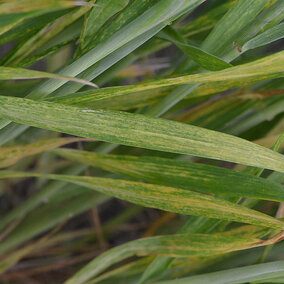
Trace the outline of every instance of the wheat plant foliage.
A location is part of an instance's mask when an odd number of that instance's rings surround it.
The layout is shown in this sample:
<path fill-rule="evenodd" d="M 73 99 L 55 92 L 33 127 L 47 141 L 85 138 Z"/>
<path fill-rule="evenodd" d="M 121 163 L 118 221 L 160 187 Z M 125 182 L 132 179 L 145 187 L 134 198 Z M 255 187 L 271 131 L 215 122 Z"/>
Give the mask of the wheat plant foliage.
<path fill-rule="evenodd" d="M 283 48 L 284 26 L 284 1 L 280 0 L 175 0 L 106 0 L 60 1 L 0 0 L 0 240 L 0 283 L 14 283 L 28 276 L 35 282 L 44 270 L 51 283 L 170 283 L 283 283 L 284 181 L 284 53 Z"/>

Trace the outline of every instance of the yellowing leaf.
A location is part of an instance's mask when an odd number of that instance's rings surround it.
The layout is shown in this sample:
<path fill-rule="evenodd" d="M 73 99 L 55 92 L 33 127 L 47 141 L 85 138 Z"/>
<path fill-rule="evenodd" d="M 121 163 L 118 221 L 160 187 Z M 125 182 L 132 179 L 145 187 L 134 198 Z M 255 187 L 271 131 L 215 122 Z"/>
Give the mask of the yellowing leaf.
<path fill-rule="evenodd" d="M 161 255 L 175 257 L 210 256 L 247 248 L 260 240 L 258 239 L 223 235 L 187 234 L 175 234 L 177 235 L 155 237 L 136 240 L 109 250 L 96 258 L 65 282 L 65 284 L 77 284 L 84 283 L 88 280 L 94 277 L 112 265 L 134 255 L 140 256 L 149 255 Z"/>
<path fill-rule="evenodd" d="M 223 168 L 202 164 L 190 163 L 182 161 L 153 157 L 139 157 L 123 155 L 109 155 L 99 154 L 92 152 L 67 149 L 57 149 L 52 152 L 71 160 L 107 170 L 116 173 L 122 174 L 138 180 L 143 180 L 152 183 L 181 188 L 183 189 L 216 194 L 220 194 L 226 196 L 231 196 L 264 199 L 284 202 L 284 187 L 280 184 L 261 178 L 230 170 Z"/>
<path fill-rule="evenodd" d="M 147 207 L 160 209 L 166 211 L 188 215 L 206 216 L 208 217 L 246 223 L 278 229 L 284 229 L 284 223 L 276 219 L 259 212 L 225 200 L 187 190 L 170 187 L 116 179 L 81 176 L 47 174 L 27 173 L 22 172 L 0 171 L 0 179 L 7 178 L 30 177 L 40 177 L 53 179 L 55 180 L 68 182 L 98 191 L 104 194 Z"/>
<path fill-rule="evenodd" d="M 89 138 L 125 145 L 169 152 L 185 154 L 215 159 L 222 160 L 284 172 L 284 159 L 283 155 L 243 139 L 226 134 L 206 129 L 169 120 L 153 118 L 142 115 L 121 112 L 93 110 L 79 108 L 47 102 L 39 102 L 20 98 L 0 96 L 0 115 L 7 119 L 23 124 Z"/>

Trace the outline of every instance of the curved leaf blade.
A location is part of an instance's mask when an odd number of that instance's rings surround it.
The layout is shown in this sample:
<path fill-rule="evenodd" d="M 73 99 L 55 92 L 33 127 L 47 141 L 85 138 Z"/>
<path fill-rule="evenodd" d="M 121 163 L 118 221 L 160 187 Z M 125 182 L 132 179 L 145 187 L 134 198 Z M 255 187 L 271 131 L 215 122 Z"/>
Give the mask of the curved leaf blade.
<path fill-rule="evenodd" d="M 93 260 L 64 283 L 67 284 L 77 284 L 84 283 L 88 280 L 94 277 L 112 265 L 118 262 L 134 255 L 142 256 L 151 254 L 178 257 L 201 256 L 207 256 L 225 253 L 237 250 L 241 250 L 247 248 L 257 242 L 258 242 L 258 239 L 241 237 L 237 237 L 225 235 L 224 236 L 218 235 L 192 234 L 175 234 L 177 235 L 155 237 L 136 240 L 109 250 Z"/>
<path fill-rule="evenodd" d="M 0 66 L 0 80 L 11 80 L 26 79 L 30 79 L 49 78 L 58 79 L 67 81 L 71 81 L 87 85 L 94 87 L 98 87 L 96 85 L 92 83 L 82 79 L 63 76 L 56 74 L 49 73 L 40 71 L 32 70 L 21 68 L 17 68 Z"/>
<path fill-rule="evenodd" d="M 0 171 L 0 179 L 7 178 L 30 177 L 39 177 L 48 178 L 60 181 L 70 182 L 99 192 L 114 197 L 146 207 L 155 208 L 166 211 L 188 215 L 206 216 L 208 217 L 247 223 L 267 227 L 279 229 L 284 229 L 284 223 L 276 219 L 251 209 L 221 199 L 187 190 L 170 187 L 116 179 L 81 176 L 46 174 L 29 173 L 5 171 Z"/>
<path fill-rule="evenodd" d="M 284 189 L 282 185 L 269 180 L 222 168 L 203 164 L 190 163 L 182 161 L 168 159 L 155 157 L 143 157 L 111 155 L 100 154 L 92 152 L 67 149 L 59 149 L 51 151 L 62 157 L 91 166 L 98 167 L 108 171 L 125 175 L 138 180 L 143 180 L 147 182 L 201 192 L 219 194 L 227 196 L 255 198 L 284 202 Z"/>

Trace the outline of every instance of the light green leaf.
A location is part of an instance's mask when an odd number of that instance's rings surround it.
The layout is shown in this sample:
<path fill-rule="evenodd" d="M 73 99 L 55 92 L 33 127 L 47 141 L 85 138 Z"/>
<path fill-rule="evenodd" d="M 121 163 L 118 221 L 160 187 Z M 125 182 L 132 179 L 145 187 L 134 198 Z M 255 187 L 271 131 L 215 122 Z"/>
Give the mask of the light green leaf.
<path fill-rule="evenodd" d="M 137 278 L 139 275 L 145 271 L 145 265 L 148 265 L 152 260 L 151 256 L 140 259 L 120 266 L 102 274 L 94 279 L 93 279 L 87 283 L 93 284 L 98 283 L 103 280 L 109 279 L 109 283 L 118 277 L 124 279 L 126 275 L 133 272 Z M 170 272 L 172 268 L 189 266 L 192 272 L 195 270 L 193 264 L 200 263 L 204 263 L 204 260 L 212 259 L 214 265 L 218 260 L 226 257 L 227 255 L 216 255 L 214 256 L 205 256 L 207 257 L 190 256 L 186 258 L 173 258 L 169 257 L 161 256 L 156 257 L 156 259 L 170 259 L 175 261 L 169 266 L 165 267 L 165 270 L 167 270 L 166 274 L 170 277 L 169 270 Z M 267 228 L 256 227 L 251 225 L 243 226 L 236 229 L 230 230 L 224 234 L 236 237 L 239 233 L 241 237 L 264 238 L 269 232 Z M 157 273 L 157 275 L 160 279 L 160 276 L 165 274 L 160 269 L 160 273 Z M 187 232 L 179 232 L 176 234 L 187 234 Z M 132 268 L 136 269 L 136 267 L 141 269 L 135 272 Z M 155 264 L 156 261 L 151 263 L 151 269 Z M 138 281 L 137 283 L 142 283 L 142 281 Z M 142 266 L 142 262 L 144 265 Z M 177 278 L 178 276 L 174 277 Z"/>
<path fill-rule="evenodd" d="M 152 118 L 142 115 L 110 111 L 89 110 L 47 102 L 38 102 L 26 99 L 0 96 L 0 113 L 3 117 L 19 123 L 94 139 L 131 146 L 176 153 L 194 155 L 209 158 L 224 160 L 242 164 L 271 169 L 284 172 L 284 159 L 282 155 L 271 150 L 239 138 L 226 134 L 193 126 L 168 120 Z"/>
<path fill-rule="evenodd" d="M 103 88 L 98 91 L 96 90 L 92 91 L 92 90 L 68 94 L 60 94 L 60 96 L 53 96 L 46 99 L 48 101 L 66 104 L 69 105 L 85 106 L 89 108 L 115 110 L 128 110 L 150 105 L 157 103 L 167 95 L 173 88 L 171 87 L 135 92 L 122 92 L 111 90 L 108 88 Z M 199 97 L 204 97 L 218 93 L 229 89 L 247 85 L 253 83 L 253 80 L 231 80 L 233 81 L 215 82 L 201 85 L 194 90 L 192 92 L 186 99 L 191 99 Z"/>
<path fill-rule="evenodd" d="M 46 101 L 78 106 L 84 106 L 90 108 L 98 109 L 119 110 L 124 110 L 133 109 L 158 102 L 168 93 L 168 88 L 162 88 L 137 92 L 125 92 L 113 89 L 107 88 L 102 88 L 99 92 L 90 90 L 57 96 L 53 96 L 46 98 Z"/>
<path fill-rule="evenodd" d="M 107 195 L 114 197 L 146 207 L 155 208 L 167 211 L 188 215 L 206 216 L 208 217 L 247 223 L 267 227 L 279 229 L 284 229 L 284 223 L 276 219 L 251 209 L 220 199 L 211 196 L 176 188 L 143 183 L 117 179 L 75 176 L 67 175 L 43 174 L 4 171 L 0 171 L 0 178 L 35 177 L 40 177 L 73 183 L 80 186 L 95 190 Z"/>
<path fill-rule="evenodd" d="M 92 83 L 82 79 L 77 78 L 73 78 L 45 72 L 39 71 L 20 68 L 16 68 L 0 66 L 0 80 L 9 80 L 28 79 L 49 78 L 58 79 L 68 81 L 72 81 L 94 87 L 96 87 L 96 85 Z"/>
<path fill-rule="evenodd" d="M 266 179 L 260 178 L 226 169 L 203 164 L 190 163 L 186 162 L 155 157 L 139 157 L 123 155 L 120 156 L 99 154 L 92 152 L 67 149 L 59 149 L 52 152 L 56 154 L 74 161 L 97 167 L 113 172 L 126 175 L 137 180 L 143 180 L 152 183 L 181 188 L 183 189 L 224 195 L 228 196 L 245 197 L 272 200 L 282 202 L 284 202 L 284 187 L 277 183 L 272 182 Z"/>
<path fill-rule="evenodd" d="M 226 253 L 237 250 L 241 250 L 249 247 L 258 241 L 258 239 L 242 237 L 229 236 L 225 234 L 221 235 L 192 234 L 177 234 L 175 235 L 154 237 L 136 240 L 109 250 L 93 260 L 64 283 L 69 284 L 77 284 L 84 283 L 88 280 L 94 277 L 112 265 L 118 262 L 135 255 L 142 256 L 149 255 L 160 255 L 176 257 L 203 256 L 217 255 L 218 254 Z"/>

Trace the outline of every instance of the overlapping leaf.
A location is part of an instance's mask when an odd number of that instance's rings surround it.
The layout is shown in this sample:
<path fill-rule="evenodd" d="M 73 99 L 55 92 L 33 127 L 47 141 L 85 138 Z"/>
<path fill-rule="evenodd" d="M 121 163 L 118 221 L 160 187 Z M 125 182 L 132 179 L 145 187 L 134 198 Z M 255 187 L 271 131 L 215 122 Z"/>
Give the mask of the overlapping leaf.
<path fill-rule="evenodd" d="M 161 184 L 190 190 L 219 194 L 227 196 L 247 197 L 272 200 L 284 202 L 284 188 L 279 184 L 270 181 L 266 179 L 254 177 L 222 168 L 201 164 L 191 163 L 175 160 L 166 159 L 155 157 L 145 157 L 105 155 L 84 151 L 80 151 L 65 149 L 59 149 L 52 152 L 74 161 L 101 168 L 109 171 L 126 175 L 139 180 L 141 179 L 151 183 Z"/>
<path fill-rule="evenodd" d="M 247 223 L 268 227 L 283 229 L 284 223 L 266 215 L 239 205 L 207 195 L 200 194 L 192 191 L 175 188 L 129 181 L 125 180 L 112 179 L 63 175 L 41 174 L 1 171 L 0 178 L 34 177 L 44 177 L 62 181 L 69 182 L 98 191 L 102 193 L 140 205 L 183 214 L 192 215 L 203 216 Z"/>

